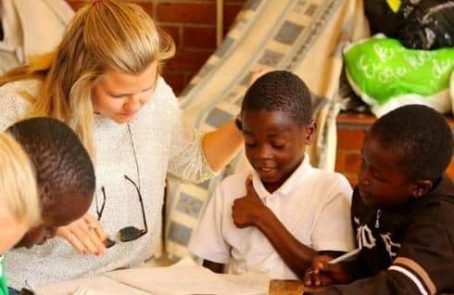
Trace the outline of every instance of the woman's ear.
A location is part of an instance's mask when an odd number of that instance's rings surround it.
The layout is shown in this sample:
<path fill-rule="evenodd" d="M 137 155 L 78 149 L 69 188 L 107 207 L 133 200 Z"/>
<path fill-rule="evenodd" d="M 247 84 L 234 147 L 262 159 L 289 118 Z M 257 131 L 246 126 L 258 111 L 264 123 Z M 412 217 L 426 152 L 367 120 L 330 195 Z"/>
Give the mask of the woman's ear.
<path fill-rule="evenodd" d="M 313 138 L 315 134 L 316 128 L 316 123 L 313 119 L 309 124 L 308 123 L 305 129 L 306 134 L 305 135 L 305 141 L 306 145 L 310 145 L 312 142 Z"/>
<path fill-rule="evenodd" d="M 412 197 L 418 198 L 421 197 L 427 193 L 432 189 L 433 185 L 433 181 L 431 180 L 417 180 L 415 184 L 413 186 L 412 184 L 411 193 Z"/>

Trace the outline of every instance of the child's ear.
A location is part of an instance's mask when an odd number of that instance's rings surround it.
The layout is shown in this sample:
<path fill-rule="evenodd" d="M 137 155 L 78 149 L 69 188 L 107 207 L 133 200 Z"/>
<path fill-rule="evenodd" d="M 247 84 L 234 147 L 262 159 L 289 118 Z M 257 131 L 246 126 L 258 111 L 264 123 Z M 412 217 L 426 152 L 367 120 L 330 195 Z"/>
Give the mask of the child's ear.
<path fill-rule="evenodd" d="M 411 193 L 412 197 L 418 198 L 424 195 L 430 191 L 432 189 L 433 185 L 433 181 L 429 180 L 417 180 L 414 185 L 412 185 L 411 189 Z"/>
<path fill-rule="evenodd" d="M 306 129 L 305 140 L 306 145 L 310 145 L 312 142 L 316 129 L 316 123 L 313 119 L 307 126 Z"/>

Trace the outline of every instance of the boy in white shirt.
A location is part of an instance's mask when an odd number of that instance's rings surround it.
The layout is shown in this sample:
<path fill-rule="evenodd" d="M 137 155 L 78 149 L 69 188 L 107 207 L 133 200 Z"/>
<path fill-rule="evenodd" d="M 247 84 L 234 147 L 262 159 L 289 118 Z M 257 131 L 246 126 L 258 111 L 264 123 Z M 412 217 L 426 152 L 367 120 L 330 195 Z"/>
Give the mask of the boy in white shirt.
<path fill-rule="evenodd" d="M 305 153 L 305 146 L 310 144 L 316 127 L 312 119 L 311 95 L 308 88 L 298 76 L 286 71 L 275 71 L 263 75 L 250 87 L 245 96 L 238 125 L 244 131 L 246 155 L 254 170 L 230 176 L 221 183 L 208 205 L 197 229 L 193 235 L 189 247 L 191 252 L 204 260 L 203 265 L 216 272 L 223 272 L 227 263 L 229 273 L 242 273 L 248 271 L 260 271 L 269 273 L 272 279 L 294 279 L 303 277 L 313 258 L 319 253 L 330 253 L 337 255 L 353 249 L 353 239 L 350 221 L 350 206 L 352 190 L 346 178 L 339 174 L 318 169 L 311 167 L 309 158 Z"/>

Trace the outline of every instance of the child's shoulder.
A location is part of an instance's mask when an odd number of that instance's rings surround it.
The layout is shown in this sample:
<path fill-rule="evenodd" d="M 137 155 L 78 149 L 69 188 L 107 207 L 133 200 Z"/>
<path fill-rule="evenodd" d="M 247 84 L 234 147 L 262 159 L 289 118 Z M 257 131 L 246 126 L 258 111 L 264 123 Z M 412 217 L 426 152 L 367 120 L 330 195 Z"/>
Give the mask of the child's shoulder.
<path fill-rule="evenodd" d="M 454 239 L 454 227 L 451 226 L 454 224 L 454 183 L 446 177 L 435 190 L 419 199 L 411 205 L 411 214 L 410 223 L 417 224 L 432 224 L 437 227 L 441 228 L 448 227 Z"/>
<path fill-rule="evenodd" d="M 162 113 L 168 117 L 174 118 L 175 112 L 179 111 L 180 107 L 180 104 L 175 94 L 172 89 L 162 76 L 158 76 L 156 81 L 155 88 L 148 102 L 144 106 L 142 113 L 148 113 L 144 116 L 150 116 L 149 112 Z"/>
<path fill-rule="evenodd" d="M 250 171 L 242 171 L 244 172 L 239 172 L 228 176 L 222 180 L 217 189 L 219 193 L 223 195 L 223 197 L 234 198 L 245 195 L 246 189 L 246 181 L 249 176 L 253 173 Z"/>
<path fill-rule="evenodd" d="M 221 183 L 221 186 L 236 186 L 241 185 L 243 188 L 244 186 L 247 178 L 253 174 L 253 172 L 251 171 L 242 171 L 230 175 L 223 179 Z"/>
<path fill-rule="evenodd" d="M 313 185 L 330 187 L 333 186 L 349 187 L 351 190 L 351 185 L 345 176 L 340 173 L 326 170 L 318 168 L 312 168 L 310 172 L 305 179 L 305 182 L 314 184 Z"/>
<path fill-rule="evenodd" d="M 432 198 L 434 199 L 423 203 L 415 209 L 411 215 L 413 220 L 418 222 L 424 220 L 431 220 L 436 222 L 437 220 L 441 223 L 445 223 L 450 226 L 454 223 L 454 196 L 446 196 L 441 198 L 437 197 L 433 198 L 433 196 L 428 196 L 428 198 Z"/>
<path fill-rule="evenodd" d="M 169 100 L 173 103 L 174 103 L 178 105 L 178 101 L 175 94 L 173 90 L 167 82 L 161 75 L 157 79 L 155 87 L 155 91 L 153 92 L 153 96 L 166 102 L 169 102 Z"/>
<path fill-rule="evenodd" d="M 406 218 L 407 222 L 404 233 L 405 243 L 415 243 L 415 241 L 427 245 L 431 245 L 433 251 L 437 252 L 438 250 L 434 250 L 434 247 L 442 247 L 438 251 L 452 251 L 452 246 L 448 246 L 449 250 L 444 247 L 454 242 L 454 227 L 452 226 L 454 223 L 454 200 L 450 200 L 449 198 L 435 198 L 437 199 L 430 202 L 425 202 L 415 210 Z"/>
<path fill-rule="evenodd" d="M 24 91 L 30 94 L 31 95 L 37 95 L 42 85 L 42 81 L 38 79 L 33 78 L 29 78 L 31 79 L 20 80 L 9 82 L 5 84 L 0 87 L 0 91 L 2 94 L 14 94 L 19 95 Z"/>
<path fill-rule="evenodd" d="M 454 182 L 448 177 L 446 176 L 440 179 L 442 180 L 438 184 L 433 190 L 417 200 L 414 204 L 414 208 L 416 208 L 416 211 L 437 210 L 443 210 L 445 209 L 450 211 L 454 209 Z M 453 215 L 454 217 L 454 210 Z"/>
<path fill-rule="evenodd" d="M 317 199 L 320 204 L 330 202 L 335 199 L 339 201 L 347 200 L 350 202 L 353 191 L 351 186 L 347 179 L 342 174 L 317 168 L 312 168 L 310 172 L 302 175 L 294 185 L 294 193 L 299 195 Z"/>
<path fill-rule="evenodd" d="M 32 97 L 36 97 L 39 92 L 41 85 L 42 85 L 40 81 L 35 79 L 29 79 L 27 80 L 21 80 L 8 83 L 0 87 L 0 103 L 2 107 L 2 114 L 0 117 L 0 130 L 5 130 L 9 126 L 19 120 L 24 118 L 30 107 Z"/>
<path fill-rule="evenodd" d="M 30 103 L 31 98 L 37 96 L 41 88 L 42 82 L 36 79 L 28 79 L 26 80 L 21 80 L 10 82 L 1 86 L 0 89 L 0 100 L 2 104 L 2 108 L 6 111 L 10 109 L 18 109 L 22 108 L 27 107 Z"/>

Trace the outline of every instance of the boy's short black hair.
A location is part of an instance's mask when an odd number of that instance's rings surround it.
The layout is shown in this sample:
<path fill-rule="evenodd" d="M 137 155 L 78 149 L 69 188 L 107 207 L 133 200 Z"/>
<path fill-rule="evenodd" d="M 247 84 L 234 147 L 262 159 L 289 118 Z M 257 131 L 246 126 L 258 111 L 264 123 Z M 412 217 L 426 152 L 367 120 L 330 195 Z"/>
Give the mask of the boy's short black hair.
<path fill-rule="evenodd" d="M 256 80 L 247 91 L 242 103 L 242 112 L 259 110 L 274 111 L 281 111 L 287 113 L 297 124 L 308 124 L 312 119 L 312 108 L 311 95 L 309 90 L 305 83 L 296 75 L 287 71 L 274 71 L 265 74 Z"/>
<path fill-rule="evenodd" d="M 28 119 L 18 122 L 6 129 L 23 147 L 34 166 L 42 208 L 42 214 L 45 219 L 47 214 L 54 212 L 70 198 L 92 198 L 95 188 L 95 174 L 92 162 L 88 153 L 73 130 L 63 123 L 55 119 L 41 117 Z"/>
<path fill-rule="evenodd" d="M 421 105 L 408 105 L 394 110 L 380 118 L 372 125 L 369 135 L 378 140 L 383 147 L 395 150 L 400 159 L 399 165 L 403 170 L 407 177 L 413 180 L 426 179 L 435 180 L 443 175 L 451 160 L 453 145 L 453 135 L 451 130 L 444 117 L 431 108 Z"/>

